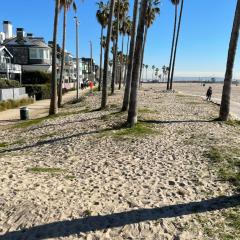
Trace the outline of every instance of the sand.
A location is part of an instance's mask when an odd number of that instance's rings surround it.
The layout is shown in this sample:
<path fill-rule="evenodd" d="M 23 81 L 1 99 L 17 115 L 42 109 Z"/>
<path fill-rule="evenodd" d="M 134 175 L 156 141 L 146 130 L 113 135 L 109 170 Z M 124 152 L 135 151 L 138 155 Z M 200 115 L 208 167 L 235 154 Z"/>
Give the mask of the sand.
<path fill-rule="evenodd" d="M 210 146 L 216 144 L 226 146 L 230 141 L 232 146 L 239 146 L 239 127 L 210 121 L 218 116 L 218 106 L 204 101 L 199 97 L 162 93 L 160 85 L 147 85 L 139 93 L 139 118 L 147 127 L 146 134 L 126 134 L 125 130 L 116 128 L 126 121 L 126 114 L 117 113 L 121 105 L 122 91 L 109 98 L 109 109 L 102 111 L 92 111 L 100 106 L 100 95 L 87 96 L 85 102 L 66 106 L 61 110 L 62 116 L 44 121 L 38 124 L 24 128 L 2 127 L 0 134 L 1 142 L 5 142 L 5 147 L 0 148 L 0 239 L 151 239 L 224 239 L 224 235 L 240 236 L 226 221 L 227 214 L 233 211 L 238 211 L 239 198 L 232 184 L 219 180 L 218 171 L 204 154 Z"/>

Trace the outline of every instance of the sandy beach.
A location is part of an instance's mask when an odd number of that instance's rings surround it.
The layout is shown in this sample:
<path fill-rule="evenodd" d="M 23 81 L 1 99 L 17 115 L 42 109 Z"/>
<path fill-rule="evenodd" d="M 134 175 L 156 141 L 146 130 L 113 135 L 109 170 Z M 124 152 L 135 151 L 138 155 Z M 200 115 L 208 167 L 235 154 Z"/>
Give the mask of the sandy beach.
<path fill-rule="evenodd" d="M 240 239 L 240 229 L 234 226 L 232 216 L 239 215 L 240 196 L 234 184 L 222 180 L 219 174 L 220 163 L 214 163 L 210 158 L 213 148 L 228 149 L 231 141 L 231 148 L 238 149 L 240 141 L 239 134 L 240 129 L 239 125 L 221 123 L 213 120 L 218 117 L 219 106 L 205 101 L 200 97 L 187 96 L 181 93 L 162 93 L 163 85 L 144 85 L 139 94 L 139 125 L 132 131 L 122 127 L 126 119 L 126 113 L 120 113 L 122 94 L 119 90 L 114 96 L 109 96 L 109 108 L 104 111 L 95 110 L 100 106 L 100 96 L 97 92 L 92 96 L 87 95 L 81 103 L 65 105 L 57 117 L 43 119 L 37 122 L 19 123 L 12 126 L 1 126 L 0 169 L 0 239 L 82 239 L 93 240 L 144 239 L 169 240 Z M 183 91 L 180 84 L 176 84 L 176 90 L 187 93 L 199 93 L 201 87 Z M 233 96 L 234 101 L 240 101 L 237 86 Z M 213 86 L 214 93 L 218 94 L 220 88 Z M 205 95 L 206 87 L 202 91 Z"/>

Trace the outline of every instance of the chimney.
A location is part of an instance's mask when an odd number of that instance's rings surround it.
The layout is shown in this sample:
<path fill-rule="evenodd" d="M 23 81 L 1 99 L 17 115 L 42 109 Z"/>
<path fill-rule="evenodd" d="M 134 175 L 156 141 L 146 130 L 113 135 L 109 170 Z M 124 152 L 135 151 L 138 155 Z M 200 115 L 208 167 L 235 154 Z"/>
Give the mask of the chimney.
<path fill-rule="evenodd" d="M 32 38 L 33 36 L 33 34 L 31 33 L 27 33 L 27 37 Z"/>
<path fill-rule="evenodd" d="M 8 39 L 12 38 L 13 36 L 13 27 L 11 22 L 9 21 L 3 21 L 3 30 L 5 34 L 5 38 Z"/>
<path fill-rule="evenodd" d="M 25 28 L 19 28 L 15 29 L 17 30 L 17 40 L 23 40 L 24 36 L 25 36 L 24 29 Z"/>
<path fill-rule="evenodd" d="M 4 42 L 5 38 L 5 33 L 4 32 L 0 32 L 0 44 L 2 44 Z"/>

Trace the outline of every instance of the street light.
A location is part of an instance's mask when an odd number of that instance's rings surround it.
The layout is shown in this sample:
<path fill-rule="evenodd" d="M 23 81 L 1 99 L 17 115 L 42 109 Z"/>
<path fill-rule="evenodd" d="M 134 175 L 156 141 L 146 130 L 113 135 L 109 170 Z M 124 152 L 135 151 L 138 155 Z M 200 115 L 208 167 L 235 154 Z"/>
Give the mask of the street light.
<path fill-rule="evenodd" d="M 77 101 L 79 98 L 79 64 L 78 49 L 78 27 L 80 22 L 78 20 L 77 16 L 73 17 L 75 18 L 76 28 L 76 60 L 77 76 Z"/>

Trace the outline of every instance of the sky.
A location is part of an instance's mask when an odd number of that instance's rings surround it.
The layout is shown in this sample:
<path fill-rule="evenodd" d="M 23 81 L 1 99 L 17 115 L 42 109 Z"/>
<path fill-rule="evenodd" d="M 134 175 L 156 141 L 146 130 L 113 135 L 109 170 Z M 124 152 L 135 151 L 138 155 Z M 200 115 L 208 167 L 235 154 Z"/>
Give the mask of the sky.
<path fill-rule="evenodd" d="M 237 0 L 185 0 L 182 23 L 177 54 L 176 67 L 176 76 L 213 77 L 223 77 L 225 72 L 228 48 L 236 4 Z M 33 33 L 35 36 L 44 37 L 46 42 L 52 39 L 54 12 L 54 0 L 0 0 L 1 4 L 0 23 L 4 20 L 12 21 L 15 33 L 16 27 L 23 27 L 26 32 Z M 144 63 L 150 66 L 154 65 L 161 69 L 163 65 L 168 65 L 173 31 L 174 8 L 169 0 L 162 0 L 160 6 L 161 12 L 154 23 L 149 30 L 144 59 Z M 96 63 L 99 63 L 100 41 L 100 25 L 97 23 L 96 16 L 97 5 L 95 0 L 76 0 L 78 4 L 78 8 L 77 15 L 80 21 L 79 32 L 79 57 L 90 57 L 89 41 L 91 40 L 93 44 L 93 56 Z M 68 14 L 67 31 L 67 38 L 66 49 L 75 55 L 75 30 L 74 13 L 71 9 Z M 234 72 L 234 76 L 239 78 L 240 68 L 240 59 L 239 54 L 237 54 Z M 62 13 L 59 19 L 58 41 L 61 45 L 62 37 Z M 133 0 L 130 0 L 130 8 L 129 15 L 132 15 Z M 151 76 L 151 71 L 149 71 L 147 76 Z M 3 28 L 0 24 L 0 32 Z"/>

